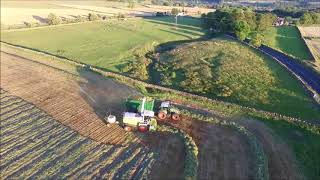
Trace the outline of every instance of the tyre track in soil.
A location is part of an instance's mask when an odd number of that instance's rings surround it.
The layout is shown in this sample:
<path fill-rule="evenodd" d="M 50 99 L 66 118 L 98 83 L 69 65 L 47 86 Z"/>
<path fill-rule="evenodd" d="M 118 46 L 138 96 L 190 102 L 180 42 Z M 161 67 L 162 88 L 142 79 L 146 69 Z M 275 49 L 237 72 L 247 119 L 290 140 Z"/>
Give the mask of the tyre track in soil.
<path fill-rule="evenodd" d="M 199 151 L 198 158 L 199 162 L 198 173 L 198 179 L 206 179 L 227 180 L 234 179 L 241 180 L 254 179 L 255 175 L 255 165 L 250 146 L 248 140 L 245 136 L 231 128 L 216 125 L 182 116 L 182 120 L 177 123 L 168 121 L 168 124 L 181 129 L 193 137 L 198 147 Z"/>
<path fill-rule="evenodd" d="M 265 152 L 267 156 L 268 164 L 269 176 L 270 180 L 301 180 L 306 179 L 301 171 L 297 166 L 296 160 L 294 155 L 289 146 L 278 137 L 277 137 L 273 131 L 261 122 L 255 120 L 247 119 L 240 119 L 238 122 L 245 127 L 256 136 L 256 137 L 262 145 Z"/>
<path fill-rule="evenodd" d="M 33 62 L 18 56 L 11 55 L 1 52 L 1 88 L 8 91 L 13 95 L 20 97 L 28 101 L 41 108 L 54 118 L 73 129 L 78 131 L 79 133 L 97 141 L 108 144 L 127 144 L 131 141 L 137 141 L 137 137 L 126 132 L 120 126 L 115 126 L 107 127 L 102 117 L 109 111 L 119 116 L 119 115 L 125 108 L 123 103 L 128 96 L 137 94 L 136 91 L 124 85 L 115 82 L 109 79 L 103 78 L 96 74 L 89 72 L 80 72 L 80 79 L 50 67 Z M 90 125 L 89 128 L 84 124 Z"/>

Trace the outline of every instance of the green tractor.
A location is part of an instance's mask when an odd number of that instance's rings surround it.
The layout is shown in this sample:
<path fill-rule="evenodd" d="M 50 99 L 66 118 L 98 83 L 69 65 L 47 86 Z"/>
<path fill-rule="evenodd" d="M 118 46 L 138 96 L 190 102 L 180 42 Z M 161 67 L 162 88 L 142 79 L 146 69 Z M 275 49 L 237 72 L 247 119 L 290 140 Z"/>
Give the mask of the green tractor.
<path fill-rule="evenodd" d="M 161 103 L 159 113 L 158 111 L 158 116 L 159 120 L 164 121 L 168 118 L 169 118 L 175 121 L 179 121 L 181 119 L 180 117 L 180 113 L 178 109 L 171 106 L 171 105 L 170 101 L 165 101 Z"/>

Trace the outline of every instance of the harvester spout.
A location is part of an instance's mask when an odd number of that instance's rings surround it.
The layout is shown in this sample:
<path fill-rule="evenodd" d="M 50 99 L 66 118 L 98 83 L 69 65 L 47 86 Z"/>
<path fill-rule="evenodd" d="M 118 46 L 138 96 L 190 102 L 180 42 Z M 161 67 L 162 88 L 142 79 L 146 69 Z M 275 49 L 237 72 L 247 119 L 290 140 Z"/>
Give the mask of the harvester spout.
<path fill-rule="evenodd" d="M 146 101 L 146 97 L 144 97 L 142 101 L 141 110 L 142 113 L 144 110 L 145 103 Z"/>

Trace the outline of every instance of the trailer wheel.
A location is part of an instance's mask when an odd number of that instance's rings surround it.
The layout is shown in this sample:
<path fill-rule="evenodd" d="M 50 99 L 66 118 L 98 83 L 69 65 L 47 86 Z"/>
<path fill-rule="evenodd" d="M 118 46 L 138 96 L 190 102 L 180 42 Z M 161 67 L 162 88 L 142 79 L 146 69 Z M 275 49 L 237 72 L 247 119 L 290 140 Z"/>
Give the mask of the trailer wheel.
<path fill-rule="evenodd" d="M 132 131 L 132 128 L 130 126 L 126 126 L 125 125 L 124 130 L 128 132 Z"/>
<path fill-rule="evenodd" d="M 147 132 L 148 131 L 148 127 L 146 126 L 138 126 L 138 131 L 141 132 Z"/>
<path fill-rule="evenodd" d="M 173 113 L 171 117 L 172 120 L 176 121 L 180 120 L 180 115 L 175 113 Z"/>
<path fill-rule="evenodd" d="M 158 114 L 158 118 L 161 120 L 165 120 L 166 116 L 167 115 L 163 112 L 159 112 Z"/>

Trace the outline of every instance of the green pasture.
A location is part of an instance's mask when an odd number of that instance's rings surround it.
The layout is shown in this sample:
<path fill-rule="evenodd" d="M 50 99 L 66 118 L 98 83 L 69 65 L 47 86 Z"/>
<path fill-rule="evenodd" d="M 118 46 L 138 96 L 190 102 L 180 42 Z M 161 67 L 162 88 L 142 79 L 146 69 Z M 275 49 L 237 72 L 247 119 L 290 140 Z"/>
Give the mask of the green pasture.
<path fill-rule="evenodd" d="M 164 42 L 173 41 L 195 39 L 205 35 L 200 26 L 200 21 L 196 19 L 183 17 L 178 19 L 179 27 L 174 26 L 174 17 L 161 17 L 157 18 L 142 19 L 138 18 L 123 20 L 110 20 L 103 22 L 91 22 L 78 24 L 58 26 L 19 31 L 1 32 L 1 41 L 7 42 L 13 44 L 30 48 L 37 51 L 41 51 L 75 60 L 115 71 L 119 71 L 123 65 L 129 61 L 134 60 L 136 55 L 144 53 L 155 46 Z"/>
<path fill-rule="evenodd" d="M 308 48 L 301 37 L 299 30 L 294 26 L 285 26 L 281 27 L 274 27 L 270 28 L 263 34 L 264 36 L 265 41 L 264 43 L 272 47 L 280 50 L 301 60 L 311 60 L 312 58 L 311 54 L 309 52 Z"/>
<path fill-rule="evenodd" d="M 316 108 L 311 99 L 297 80 L 292 77 L 286 70 L 270 58 L 265 56 L 250 48 L 242 45 L 238 42 L 227 39 L 214 39 L 216 40 L 194 42 L 179 46 L 173 50 L 161 53 L 160 58 L 154 69 L 158 74 L 159 79 L 154 79 L 154 81 L 159 81 L 163 85 L 169 86 L 191 92 L 214 98 L 264 110 L 297 117 L 309 119 L 320 119 L 320 111 Z"/>

